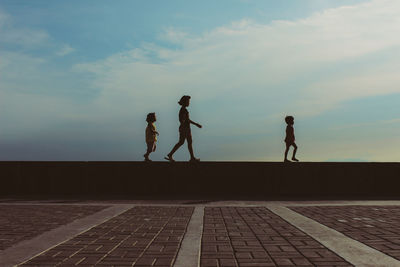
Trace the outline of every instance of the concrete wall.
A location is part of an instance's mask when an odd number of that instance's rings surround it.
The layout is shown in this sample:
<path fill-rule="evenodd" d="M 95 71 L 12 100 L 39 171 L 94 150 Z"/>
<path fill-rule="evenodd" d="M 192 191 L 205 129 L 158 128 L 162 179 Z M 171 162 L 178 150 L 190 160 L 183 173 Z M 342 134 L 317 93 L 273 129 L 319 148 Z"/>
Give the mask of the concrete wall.
<path fill-rule="evenodd" d="M 162 162 L 147 163 L 143 162 L 0 162 L 0 196 L 7 196 L 70 196 L 93 197 L 121 196 L 131 198 L 149 197 L 154 198 L 203 198 L 207 197 L 216 198 L 254 199 L 299 198 L 313 199 L 344 198 L 400 198 L 400 163 L 290 163 L 266 162 L 203 162 L 194 164 L 181 162 L 174 163 Z"/>

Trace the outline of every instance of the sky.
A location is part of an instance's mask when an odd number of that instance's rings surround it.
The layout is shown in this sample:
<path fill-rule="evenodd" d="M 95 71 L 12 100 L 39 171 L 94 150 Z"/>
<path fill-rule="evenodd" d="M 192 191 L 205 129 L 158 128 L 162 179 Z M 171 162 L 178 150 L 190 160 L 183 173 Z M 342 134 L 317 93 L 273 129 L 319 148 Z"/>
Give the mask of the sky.
<path fill-rule="evenodd" d="M 195 1 L 173 0 L 168 1 L 94 0 L 81 1 L 1 0 L 0 5 L 0 160 L 35 160 L 142 161 L 146 148 L 144 132 L 147 124 L 145 120 L 147 113 L 155 112 L 157 116 L 156 126 L 160 134 L 156 151 L 149 156 L 154 160 L 162 160 L 178 140 L 178 101 L 183 94 L 192 96 L 189 110 L 191 119 L 202 124 L 202 130 L 192 126 L 194 153 L 203 161 L 282 161 L 285 147 L 285 115 L 294 115 L 298 158 L 302 161 L 385 161 L 395 162 L 400 160 L 400 74 L 400 0 L 211 0 Z M 175 155 L 176 160 L 189 160 L 186 144 Z"/>

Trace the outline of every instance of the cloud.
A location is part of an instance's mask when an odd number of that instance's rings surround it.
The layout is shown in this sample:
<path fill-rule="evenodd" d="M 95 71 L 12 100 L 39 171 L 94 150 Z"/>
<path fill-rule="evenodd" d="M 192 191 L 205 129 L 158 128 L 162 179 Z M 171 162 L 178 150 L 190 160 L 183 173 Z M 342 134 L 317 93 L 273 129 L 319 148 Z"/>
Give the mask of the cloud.
<path fill-rule="evenodd" d="M 371 122 L 357 123 L 346 124 L 330 128 L 336 131 L 339 130 L 339 131 L 343 130 L 347 130 L 353 128 L 358 128 L 360 127 L 368 129 L 368 128 L 381 127 L 381 128 L 387 126 L 385 125 L 390 125 L 390 127 L 396 127 L 400 126 L 400 118 L 396 118 L 394 119 L 384 120 L 380 120 Z"/>
<path fill-rule="evenodd" d="M 75 50 L 74 48 L 67 44 L 66 44 L 62 46 L 60 50 L 55 53 L 59 56 L 64 56 L 74 52 Z"/>
<path fill-rule="evenodd" d="M 26 27 L 24 28 L 19 27 L 15 27 L 13 23 L 12 17 L 0 9 L 0 33 L 1 37 L 0 39 L 0 43 L 16 45 L 25 47 L 29 47 L 41 45 L 50 40 L 49 35 L 46 31 L 39 29 L 34 29 Z"/>
<path fill-rule="evenodd" d="M 0 9 L 0 29 L 4 26 L 6 22 L 9 18 L 9 17 L 5 12 Z"/>
<path fill-rule="evenodd" d="M 48 41 L 49 37 L 48 33 L 44 31 L 38 30 L 24 29 L 20 29 L 18 30 L 14 30 L 8 31 L 2 35 L 2 42 L 7 43 L 21 45 L 26 47 L 30 47 L 40 45 Z"/>
<path fill-rule="evenodd" d="M 0 9 L 0 44 L 12 46 L 14 50 L 18 49 L 23 51 L 25 54 L 25 52 L 39 48 L 44 48 L 48 50 L 56 49 L 56 55 L 63 56 L 74 51 L 74 49 L 70 46 L 68 44 L 58 43 L 53 39 L 47 31 L 43 29 L 26 26 L 21 26 L 16 24 L 13 17 Z"/>
<path fill-rule="evenodd" d="M 19 108 L 28 107 L 29 114 L 23 118 L 27 111 L 18 111 L 11 103 L 6 106 L 13 112 L 15 121 L 37 122 L 40 126 L 37 134 L 44 129 L 49 132 L 64 137 L 63 131 L 70 132 L 68 128 L 75 129 L 67 138 L 87 137 L 87 142 L 96 137 L 106 142 L 124 142 L 131 139 L 137 149 L 132 153 L 136 158 L 142 155 L 144 115 L 154 110 L 159 116 L 158 126 L 161 131 L 159 150 L 167 151 L 176 140 L 176 123 L 177 101 L 182 94 L 192 95 L 191 116 L 205 125 L 200 135 L 194 132 L 196 142 L 205 144 L 199 150 L 208 158 L 239 159 L 265 159 L 262 153 L 269 153 L 268 160 L 280 158 L 282 138 L 282 117 L 286 114 L 294 114 L 303 120 L 336 108 L 343 102 L 363 97 L 400 92 L 398 73 L 400 49 L 400 2 L 396 0 L 375 0 L 366 3 L 326 10 L 304 19 L 289 21 L 277 21 L 267 24 L 261 24 L 251 20 L 243 20 L 196 35 L 168 28 L 162 38 L 172 44 L 167 46 L 148 43 L 134 49 L 123 51 L 93 62 L 82 62 L 73 66 L 73 73 L 87 77 L 88 85 L 83 86 L 82 90 L 95 90 L 99 92 L 83 105 L 55 96 L 29 96 L 28 92 L 14 94 L 13 101 L 20 103 Z M 23 55 L 8 54 L 0 63 L 0 68 L 8 71 L 0 76 L 0 87 L 23 88 L 33 94 L 35 88 L 57 86 L 74 76 L 49 76 L 45 68 L 34 68 L 44 64 L 40 58 Z M 317 149 L 324 147 L 324 142 L 320 140 L 315 149 L 302 150 L 307 160 L 320 155 Z M 347 153 L 344 158 L 362 158 L 363 144 L 359 143 L 355 153 Z M 59 57 L 73 52 L 73 48 L 65 44 L 57 49 Z M 30 127 L 9 126 L 8 134 L 18 130 L 28 135 Z M 24 66 L 20 72 L 24 78 L 19 81 L 16 74 L 17 66 Z M 310 140 L 304 140 L 302 148 L 314 141 L 310 133 Z M 42 41 L 50 38 L 33 30 Z M 335 150 L 336 145 L 333 141 L 327 146 L 329 150 Z M 351 143 L 341 142 L 341 148 L 350 147 Z M 332 157 L 339 158 L 342 151 L 336 151 Z M 119 143 L 115 149 L 127 145 Z M 367 159 L 374 159 L 372 151 Z M 9 95 L 2 95 L 1 99 L 5 99 Z M 392 148 L 390 156 L 395 155 Z"/>
<path fill-rule="evenodd" d="M 167 28 L 161 36 L 160 35 L 161 39 L 172 43 L 179 44 L 185 41 L 185 40 L 188 36 L 188 33 L 187 33 L 183 31 L 179 31 L 173 28 Z"/>
<path fill-rule="evenodd" d="M 166 33 L 167 39 L 180 47 L 173 49 L 151 44 L 110 56 L 103 60 L 75 65 L 76 70 L 94 74 L 93 87 L 102 88 L 96 103 L 121 116 L 128 110 L 140 114 L 155 108 L 166 113 L 172 111 L 177 99 L 183 94 L 192 94 L 194 105 L 203 105 L 203 111 L 193 107 L 195 116 L 206 119 L 207 126 L 202 133 L 204 142 L 210 142 L 207 149 L 211 150 L 218 140 L 227 144 L 222 147 L 233 147 L 235 151 L 242 151 L 249 143 L 242 140 L 239 135 L 250 137 L 251 133 L 266 134 L 271 128 L 276 134 L 284 114 L 294 114 L 303 119 L 337 108 L 340 104 L 350 100 L 369 96 L 396 93 L 400 92 L 398 73 L 400 49 L 400 16 L 400 2 L 393 0 L 376 0 L 361 4 L 329 9 L 304 19 L 289 21 L 276 21 L 265 25 L 249 20 L 237 21 L 228 26 L 219 27 L 197 36 L 182 33 L 169 28 Z M 229 141 L 226 136 L 237 136 Z M 281 141 L 274 136 L 272 142 Z M 228 158 L 236 153 L 228 153 Z M 263 138 L 255 138 L 260 142 Z"/>
<path fill-rule="evenodd" d="M 183 91 L 191 91 L 200 99 L 207 99 L 228 94 L 242 96 L 246 99 L 251 95 L 256 98 L 282 103 L 281 110 L 291 109 L 297 113 L 314 114 L 335 107 L 338 103 L 351 99 L 376 94 L 386 94 L 400 91 L 398 86 L 399 79 L 395 70 L 399 67 L 395 60 L 380 62 L 366 70 L 363 64 L 372 54 L 394 48 L 393 53 L 398 53 L 400 42 L 400 18 L 397 13 L 400 9 L 400 2 L 393 0 L 377 0 L 362 4 L 331 9 L 313 15 L 307 18 L 294 21 L 278 21 L 265 25 L 248 20 L 233 23 L 229 26 L 220 27 L 198 36 L 190 36 L 179 31 L 167 30 L 166 35 L 172 42 L 178 42 L 182 47 L 178 49 L 170 49 L 153 45 L 148 45 L 113 55 L 103 60 L 77 65 L 77 69 L 95 74 L 94 84 L 103 90 L 102 96 L 107 99 L 118 94 L 123 98 L 134 98 L 140 103 L 139 99 L 154 98 L 162 100 L 166 95 L 176 95 Z M 379 71 L 386 66 L 390 71 Z M 348 61 L 354 61 L 350 69 Z M 337 69 L 332 69 L 333 64 Z"/>

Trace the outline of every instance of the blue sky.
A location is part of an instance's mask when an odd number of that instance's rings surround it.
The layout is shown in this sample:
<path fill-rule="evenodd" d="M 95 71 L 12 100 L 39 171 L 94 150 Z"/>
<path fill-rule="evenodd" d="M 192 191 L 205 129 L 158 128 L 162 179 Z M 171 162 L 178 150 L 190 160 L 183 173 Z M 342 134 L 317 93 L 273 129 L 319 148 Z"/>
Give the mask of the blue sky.
<path fill-rule="evenodd" d="M 299 159 L 307 161 L 398 161 L 400 141 L 400 80 L 397 73 L 400 63 L 400 20 L 398 16 L 400 4 L 397 0 L 301 0 L 261 1 L 252 0 L 190 1 L 30 1 L 3 0 L 0 4 L 0 160 L 141 160 L 145 149 L 144 137 L 145 117 L 148 112 L 157 112 L 160 135 L 158 149 L 151 157 L 161 161 L 177 140 L 177 100 L 184 94 L 192 95 L 191 118 L 203 124 L 203 129 L 193 128 L 195 153 L 203 160 L 282 160 L 284 132 L 284 115 L 294 115 Z M 188 153 L 185 145 L 175 156 L 180 160 L 188 159 Z"/>

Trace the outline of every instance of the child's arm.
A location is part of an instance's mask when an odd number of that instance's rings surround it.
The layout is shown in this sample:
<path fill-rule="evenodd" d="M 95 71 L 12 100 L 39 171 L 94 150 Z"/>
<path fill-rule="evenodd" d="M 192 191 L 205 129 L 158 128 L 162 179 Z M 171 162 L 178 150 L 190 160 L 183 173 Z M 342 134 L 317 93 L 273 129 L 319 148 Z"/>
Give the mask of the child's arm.
<path fill-rule="evenodd" d="M 155 130 L 154 126 L 152 127 L 150 127 L 152 133 L 155 134 L 159 135 L 159 133 Z"/>

